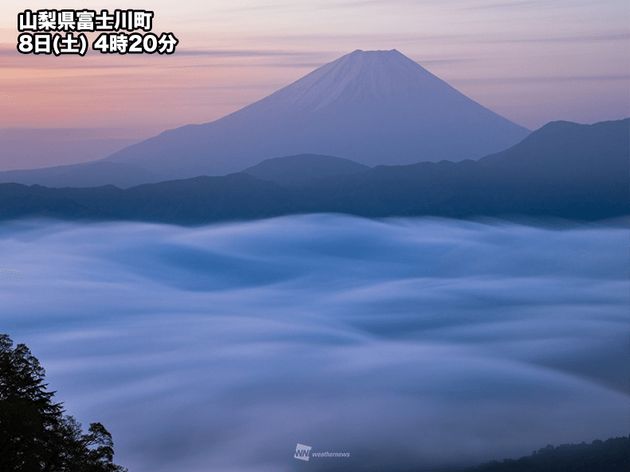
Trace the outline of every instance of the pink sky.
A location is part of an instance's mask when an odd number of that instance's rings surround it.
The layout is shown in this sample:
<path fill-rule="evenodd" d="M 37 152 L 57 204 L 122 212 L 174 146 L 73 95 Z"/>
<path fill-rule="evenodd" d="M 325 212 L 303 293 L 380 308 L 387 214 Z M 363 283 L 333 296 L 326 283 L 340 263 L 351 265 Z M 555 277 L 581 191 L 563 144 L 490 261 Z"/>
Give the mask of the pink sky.
<path fill-rule="evenodd" d="M 90 8 L 146 8 L 156 11 L 155 31 L 173 31 L 181 41 L 178 54 L 172 57 L 136 56 L 47 57 L 18 55 L 15 51 L 17 13 L 25 8 L 85 8 L 85 2 L 5 0 L 0 6 L 0 128 L 48 127 L 115 128 L 119 137 L 141 136 L 184 124 L 210 121 L 260 98 L 293 81 L 318 66 L 352 50 L 396 48 L 477 101 L 520 124 L 533 129 L 555 118 L 586 122 L 619 118 L 630 114 L 630 8 L 626 0 L 591 1 L 583 0 L 292 0 L 215 0 L 210 2 L 198 0 L 102 1 L 90 4 Z"/>

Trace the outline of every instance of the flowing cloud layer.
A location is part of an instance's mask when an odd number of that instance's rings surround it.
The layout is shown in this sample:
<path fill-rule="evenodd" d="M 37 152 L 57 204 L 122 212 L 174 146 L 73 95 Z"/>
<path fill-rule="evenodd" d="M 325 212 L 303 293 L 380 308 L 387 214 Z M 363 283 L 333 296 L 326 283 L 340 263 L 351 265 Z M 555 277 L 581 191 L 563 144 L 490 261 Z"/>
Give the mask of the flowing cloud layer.
<path fill-rule="evenodd" d="M 627 230 L 609 227 L 551 228 L 420 219 L 381 222 L 348 217 L 317 215 L 196 228 L 135 224 L 77 226 L 50 222 L 22 222 L 0 226 L 0 264 L 1 330 L 28 344 L 47 367 L 51 386 L 83 422 L 101 420 L 114 432 L 119 460 L 134 472 L 233 470 L 395 470 L 414 465 L 414 470 L 527 453 L 546 444 L 590 440 L 629 433 L 628 336 Z M 313 446 L 313 451 L 351 452 L 351 458 L 313 458 L 308 465 L 292 458 L 296 442 Z"/>

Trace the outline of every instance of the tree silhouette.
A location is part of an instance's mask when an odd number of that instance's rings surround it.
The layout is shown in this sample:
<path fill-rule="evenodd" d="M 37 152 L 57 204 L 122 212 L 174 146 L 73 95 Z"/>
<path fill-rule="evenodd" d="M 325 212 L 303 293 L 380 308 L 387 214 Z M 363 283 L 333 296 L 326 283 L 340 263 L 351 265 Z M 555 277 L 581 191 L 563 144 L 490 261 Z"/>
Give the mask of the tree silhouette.
<path fill-rule="evenodd" d="M 45 381 L 45 371 L 37 359 L 23 343 L 15 346 L 8 335 L 0 334 L 0 471 L 23 472 L 123 472 L 127 470 L 113 463 L 114 450 L 112 436 L 101 423 L 92 423 L 87 433 L 83 432 L 80 424 L 71 416 L 65 414 L 62 404 L 54 402 L 55 392 L 48 391 Z"/>
<path fill-rule="evenodd" d="M 536 451 L 530 455 L 516 459 L 506 459 L 502 461 L 495 461 L 465 470 L 465 472 L 626 472 L 630 471 L 630 436 L 611 438 L 604 441 L 596 440 L 589 444 L 585 443 L 577 444 L 567 444 L 556 446 L 549 445 Z"/>

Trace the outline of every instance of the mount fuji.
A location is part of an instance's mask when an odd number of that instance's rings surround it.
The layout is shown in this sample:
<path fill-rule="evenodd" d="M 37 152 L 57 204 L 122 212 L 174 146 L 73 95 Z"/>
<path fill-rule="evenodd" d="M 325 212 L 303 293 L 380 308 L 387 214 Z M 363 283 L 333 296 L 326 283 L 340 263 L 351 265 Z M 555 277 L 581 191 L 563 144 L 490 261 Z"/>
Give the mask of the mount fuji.
<path fill-rule="evenodd" d="M 299 80 L 256 102 L 218 120 L 205 124 L 189 125 L 164 132 L 152 138 L 126 148 L 104 159 L 85 164 L 44 169 L 3 173 L 0 180 L 58 186 L 66 185 L 81 186 L 110 183 L 122 186 L 203 175 L 222 175 L 243 170 L 268 158 L 309 153 L 342 157 L 370 166 L 407 164 L 425 161 L 475 159 L 504 149 L 522 140 L 530 132 L 473 101 L 398 51 L 365 51 L 357 50 L 319 68 Z"/>

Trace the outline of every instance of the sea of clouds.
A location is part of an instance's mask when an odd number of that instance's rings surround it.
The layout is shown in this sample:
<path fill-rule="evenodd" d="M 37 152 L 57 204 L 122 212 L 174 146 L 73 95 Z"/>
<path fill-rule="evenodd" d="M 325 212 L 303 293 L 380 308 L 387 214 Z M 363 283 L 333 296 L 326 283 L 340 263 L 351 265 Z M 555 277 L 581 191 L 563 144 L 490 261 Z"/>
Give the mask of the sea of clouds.
<path fill-rule="evenodd" d="M 50 221 L 7 223 L 0 226 L 0 330 L 29 345 L 45 366 L 51 386 L 79 421 L 102 421 L 114 434 L 118 460 L 132 472 L 342 470 L 430 470 L 434 467 L 526 454 L 549 443 L 580 442 L 630 433 L 628 229 L 610 226 L 550 227 L 424 219 L 373 220 L 331 215 L 312 215 L 192 228 L 130 223 L 76 225 Z M 309 464 L 292 458 L 297 442 L 311 446 L 313 452 L 350 452 L 350 457 L 312 457 Z"/>

